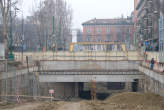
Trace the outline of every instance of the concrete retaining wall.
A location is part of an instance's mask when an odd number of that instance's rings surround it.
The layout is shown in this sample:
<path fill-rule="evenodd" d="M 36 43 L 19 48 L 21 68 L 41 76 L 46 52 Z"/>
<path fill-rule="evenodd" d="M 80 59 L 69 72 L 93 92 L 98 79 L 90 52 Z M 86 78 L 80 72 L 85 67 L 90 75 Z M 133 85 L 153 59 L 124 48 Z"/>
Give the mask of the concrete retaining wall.
<path fill-rule="evenodd" d="M 144 82 L 143 80 L 142 82 L 143 84 L 141 85 L 145 85 L 143 87 L 145 92 L 152 92 L 157 94 L 161 94 L 159 95 L 164 96 L 164 75 L 160 73 L 158 73 L 149 69 L 148 69 L 144 67 L 139 67 L 139 70 L 145 74 Z"/>
<path fill-rule="evenodd" d="M 43 96 L 49 96 L 50 98 L 49 90 L 52 89 L 53 89 L 55 93 L 53 95 L 55 98 L 60 99 L 66 99 L 75 97 L 75 83 L 40 83 L 40 95 Z"/>
<path fill-rule="evenodd" d="M 39 81 L 42 82 L 89 82 L 93 81 L 98 82 L 134 82 L 134 79 L 142 79 L 143 77 L 143 75 L 135 74 L 132 73 L 127 75 L 125 74 L 120 74 L 116 75 L 118 74 L 104 75 L 40 75 L 39 77 Z"/>
<path fill-rule="evenodd" d="M 26 59 L 25 57 L 28 56 L 29 58 L 30 59 L 34 61 L 35 60 L 143 60 L 143 58 L 140 54 L 139 55 L 137 51 L 132 51 L 124 52 L 120 51 L 112 52 L 65 52 L 67 51 L 63 52 L 59 51 L 61 52 L 25 52 L 24 55 L 24 60 Z M 14 53 L 15 57 L 15 58 L 17 61 L 21 61 L 22 59 L 22 54 L 20 53 Z"/>
<path fill-rule="evenodd" d="M 138 70 L 140 62 L 141 61 L 41 61 L 41 66 L 43 70 L 50 70 L 48 71 L 55 70 L 86 70 L 90 69 L 95 70 Z"/>

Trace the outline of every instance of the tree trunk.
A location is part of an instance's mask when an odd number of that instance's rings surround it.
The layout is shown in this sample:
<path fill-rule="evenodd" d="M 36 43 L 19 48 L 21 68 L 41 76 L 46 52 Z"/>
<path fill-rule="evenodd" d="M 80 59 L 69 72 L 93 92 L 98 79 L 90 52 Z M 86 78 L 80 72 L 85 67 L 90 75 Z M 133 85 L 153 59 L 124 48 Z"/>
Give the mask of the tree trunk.
<path fill-rule="evenodd" d="M 9 52 L 8 43 L 7 30 L 6 17 L 4 15 L 3 19 L 3 23 L 4 21 L 3 26 L 3 39 L 5 47 L 5 58 L 8 59 Z"/>
<path fill-rule="evenodd" d="M 5 58 L 8 59 L 9 52 L 8 43 L 8 39 L 6 39 L 8 38 L 4 39 L 5 51 Z"/>

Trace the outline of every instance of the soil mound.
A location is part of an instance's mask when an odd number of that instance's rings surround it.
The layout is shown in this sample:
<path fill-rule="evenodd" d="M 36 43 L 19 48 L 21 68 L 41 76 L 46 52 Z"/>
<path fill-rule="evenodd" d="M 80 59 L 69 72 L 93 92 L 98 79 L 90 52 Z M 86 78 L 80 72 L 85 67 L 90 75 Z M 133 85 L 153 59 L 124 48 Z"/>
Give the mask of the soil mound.
<path fill-rule="evenodd" d="M 153 106 L 158 105 L 164 105 L 164 97 L 162 97 L 159 95 L 158 95 L 151 93 L 135 93 L 127 92 L 129 93 L 125 93 L 119 94 L 115 96 L 110 97 L 110 98 L 104 101 L 107 103 L 112 103 L 127 104 L 135 104 L 139 105 L 137 104 L 144 105 L 155 105 Z"/>
<path fill-rule="evenodd" d="M 60 102 L 48 103 L 48 102 L 41 105 L 41 106 L 33 110 L 164 110 L 164 97 L 162 97 L 158 95 L 151 93 L 133 93 L 130 92 L 126 93 L 118 94 L 109 98 L 104 101 L 98 101 L 100 100 L 92 101 L 85 101 L 87 100 L 76 102 Z"/>
<path fill-rule="evenodd" d="M 132 93 L 128 92 L 130 93 L 124 93 L 113 96 L 106 100 L 101 104 L 100 108 L 104 110 L 163 110 L 164 106 L 164 97 L 162 97 L 158 95 L 151 93 Z"/>

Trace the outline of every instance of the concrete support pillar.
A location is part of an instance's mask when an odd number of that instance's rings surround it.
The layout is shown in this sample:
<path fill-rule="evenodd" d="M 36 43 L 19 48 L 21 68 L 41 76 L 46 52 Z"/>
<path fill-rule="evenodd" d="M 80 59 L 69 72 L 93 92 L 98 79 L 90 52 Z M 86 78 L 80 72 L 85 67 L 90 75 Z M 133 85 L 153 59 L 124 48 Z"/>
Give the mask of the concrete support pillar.
<path fill-rule="evenodd" d="M 132 91 L 132 82 L 127 82 L 125 85 L 125 91 L 130 92 Z"/>
<path fill-rule="evenodd" d="M 158 89 L 157 90 L 158 94 L 160 94 L 160 88 L 161 90 L 160 85 L 158 81 L 157 84 Z"/>
<path fill-rule="evenodd" d="M 75 97 L 79 97 L 79 88 L 78 83 L 75 83 Z"/>
<path fill-rule="evenodd" d="M 83 94 L 84 88 L 84 83 L 78 83 L 78 89 L 79 97 L 81 97 L 82 92 Z"/>
<path fill-rule="evenodd" d="M 140 79 L 142 80 L 139 80 L 138 91 L 140 92 L 144 92 L 144 81 L 145 83 L 144 79 Z"/>

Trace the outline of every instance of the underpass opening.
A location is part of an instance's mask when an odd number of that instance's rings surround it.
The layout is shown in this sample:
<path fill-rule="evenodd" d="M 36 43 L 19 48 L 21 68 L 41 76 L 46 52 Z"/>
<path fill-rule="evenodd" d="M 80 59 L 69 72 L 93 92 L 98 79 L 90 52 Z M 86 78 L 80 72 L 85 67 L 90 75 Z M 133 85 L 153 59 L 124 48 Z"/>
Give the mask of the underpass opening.
<path fill-rule="evenodd" d="M 104 100 L 113 95 L 119 93 L 127 92 L 131 92 L 133 91 L 132 84 L 133 86 L 133 82 L 110 82 L 106 83 L 102 82 L 103 83 L 97 82 L 96 85 L 96 99 L 99 100 Z M 90 83 L 83 83 L 83 89 L 80 89 L 81 91 L 79 93 L 79 97 L 86 100 L 91 100 L 92 98 L 92 84 Z M 80 86 L 78 87 L 80 88 Z M 136 92 L 135 90 L 134 92 Z"/>
<path fill-rule="evenodd" d="M 135 79 L 133 83 L 132 81 L 132 92 L 137 92 L 138 90 L 139 79 Z"/>
<path fill-rule="evenodd" d="M 109 82 L 108 85 L 108 89 L 111 90 L 121 90 L 125 89 L 125 87 L 126 83 L 120 82 Z"/>
<path fill-rule="evenodd" d="M 89 100 L 93 99 L 91 97 L 91 91 L 85 91 L 81 92 L 82 93 L 78 96 L 82 99 Z M 99 100 L 104 100 L 108 98 L 111 94 L 109 93 L 96 93 L 96 98 Z"/>

